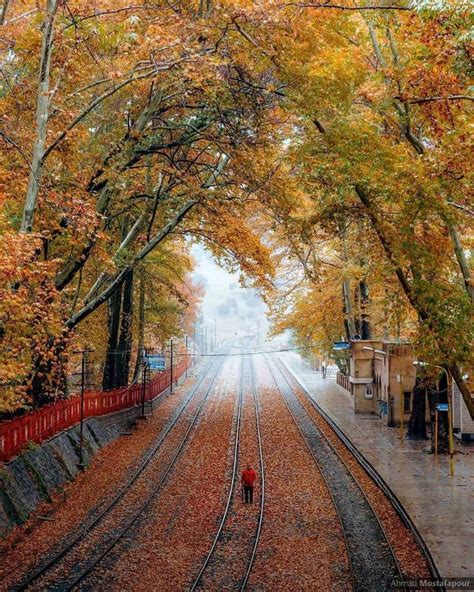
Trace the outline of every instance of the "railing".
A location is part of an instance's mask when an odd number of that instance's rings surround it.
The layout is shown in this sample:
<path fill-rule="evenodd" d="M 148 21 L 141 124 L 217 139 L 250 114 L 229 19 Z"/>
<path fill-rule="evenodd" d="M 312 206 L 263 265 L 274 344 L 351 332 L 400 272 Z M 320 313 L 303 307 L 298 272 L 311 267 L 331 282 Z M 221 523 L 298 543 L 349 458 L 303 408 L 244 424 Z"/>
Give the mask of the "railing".
<path fill-rule="evenodd" d="M 338 385 L 339 385 L 346 390 L 350 392 L 351 392 L 351 387 L 350 385 L 349 376 L 345 375 L 340 372 L 338 372 L 336 376 L 336 381 Z"/>
<path fill-rule="evenodd" d="M 22 417 L 0 423 L 0 461 L 7 461 L 20 452 L 23 447 L 30 442 L 40 443 L 61 431 L 70 427 L 80 421 L 81 398 L 78 394 L 67 399 L 54 402 L 30 413 Z M 143 384 L 135 384 L 130 387 L 126 387 L 109 391 L 86 392 L 84 398 L 84 418 L 103 415 L 122 410 L 141 404 L 143 396 Z M 168 369 L 157 376 L 145 385 L 145 401 L 150 401 L 162 393 L 170 386 L 171 380 L 170 370 Z M 183 359 L 173 369 L 173 378 L 177 379 L 184 374 L 187 368 L 191 365 L 190 361 Z"/>

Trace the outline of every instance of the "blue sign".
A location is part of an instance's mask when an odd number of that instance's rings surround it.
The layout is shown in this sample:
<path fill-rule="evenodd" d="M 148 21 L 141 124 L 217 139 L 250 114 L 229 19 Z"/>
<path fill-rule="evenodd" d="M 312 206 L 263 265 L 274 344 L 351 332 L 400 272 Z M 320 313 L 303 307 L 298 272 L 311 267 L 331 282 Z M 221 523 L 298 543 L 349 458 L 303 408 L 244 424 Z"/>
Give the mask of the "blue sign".
<path fill-rule="evenodd" d="M 448 404 L 446 403 L 438 403 L 436 406 L 437 411 L 447 412 L 448 410 Z"/>
<path fill-rule="evenodd" d="M 166 366 L 165 360 L 165 356 L 160 354 L 147 354 L 146 359 L 150 370 L 157 370 L 164 371 Z"/>
<path fill-rule="evenodd" d="M 340 341 L 338 342 L 334 342 L 333 345 L 333 350 L 349 350 L 350 348 L 350 342 Z"/>

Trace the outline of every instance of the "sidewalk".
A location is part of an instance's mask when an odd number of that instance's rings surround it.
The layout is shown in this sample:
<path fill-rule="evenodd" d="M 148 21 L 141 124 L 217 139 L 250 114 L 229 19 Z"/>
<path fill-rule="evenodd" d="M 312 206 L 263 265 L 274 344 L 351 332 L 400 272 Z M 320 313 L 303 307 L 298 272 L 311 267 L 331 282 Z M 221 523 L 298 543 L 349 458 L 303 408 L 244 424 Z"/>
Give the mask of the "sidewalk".
<path fill-rule="evenodd" d="M 279 356 L 298 377 L 314 399 L 334 420 L 373 465 L 401 501 L 426 542 L 443 577 L 469 577 L 474 575 L 474 446 L 456 444 L 455 475 L 452 479 L 449 475 L 449 465 L 447 456 L 442 455 L 437 458 L 424 452 L 430 446 L 427 441 L 400 441 L 398 429 L 384 427 L 381 420 L 375 416 L 354 415 L 351 396 L 335 383 L 334 377 L 323 380 L 320 372 L 314 372 L 296 354 L 286 353 Z"/>

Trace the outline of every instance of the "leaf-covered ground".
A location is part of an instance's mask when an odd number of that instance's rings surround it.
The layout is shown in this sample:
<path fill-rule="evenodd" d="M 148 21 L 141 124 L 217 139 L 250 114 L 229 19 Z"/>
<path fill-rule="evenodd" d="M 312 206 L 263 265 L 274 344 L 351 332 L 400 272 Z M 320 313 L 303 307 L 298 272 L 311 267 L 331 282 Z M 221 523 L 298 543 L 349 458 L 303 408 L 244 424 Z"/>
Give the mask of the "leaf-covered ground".
<path fill-rule="evenodd" d="M 113 550 L 81 584 L 81 589 L 108 590 L 160 590 L 171 592 L 190 589 L 211 546 L 224 510 L 231 482 L 241 370 L 244 363 L 243 398 L 237 476 L 246 464 L 251 463 L 259 473 L 253 505 L 242 504 L 240 485 L 237 478 L 228 516 L 214 554 L 200 582 L 200 589 L 217 591 L 239 589 L 253 549 L 260 510 L 262 477 L 259 463 L 255 408 L 248 366 L 237 356 L 226 360 L 183 450 L 169 476 L 143 515 Z M 272 380 L 265 362 L 255 361 L 257 394 L 264 463 L 265 491 L 262 528 L 248 585 L 249 590 L 349 590 L 352 584 L 343 531 L 326 484 Z M 37 515 L 2 543 L 1 590 L 7 590 L 43 558 L 68 534 L 84 522 L 93 509 L 104 505 L 123 484 L 157 437 L 176 407 L 183 401 L 185 389 L 181 388 L 176 394 L 166 399 L 149 421 L 140 424 L 131 437 L 123 437 L 98 454 L 92 467 L 67 488 L 65 498 L 57 496 L 51 506 L 42 508 L 40 514 L 47 512 L 51 520 L 42 521 Z M 412 576 L 428 575 L 427 568 L 411 536 L 406 530 L 390 504 L 322 419 L 309 405 L 293 381 L 292 386 L 313 419 L 331 440 L 376 509 L 404 571 Z M 159 452 L 126 499 L 117 506 L 117 513 L 106 521 L 78 551 L 88 558 L 99 551 L 107 535 L 146 500 L 160 480 L 202 399 L 204 391 L 199 391 L 180 423 L 168 436 Z M 60 579 L 70 574 L 74 561 L 62 564 L 53 577 Z M 48 581 L 43 580 L 33 589 L 46 589 Z"/>

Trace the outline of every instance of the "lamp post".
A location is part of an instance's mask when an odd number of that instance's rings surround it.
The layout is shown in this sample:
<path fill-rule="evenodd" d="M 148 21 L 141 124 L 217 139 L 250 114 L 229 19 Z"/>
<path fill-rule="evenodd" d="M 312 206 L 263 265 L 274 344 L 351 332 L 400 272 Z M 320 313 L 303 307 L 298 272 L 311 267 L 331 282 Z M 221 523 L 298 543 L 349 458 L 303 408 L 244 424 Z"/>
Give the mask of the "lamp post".
<path fill-rule="evenodd" d="M 448 439 L 449 445 L 450 467 L 450 475 L 454 477 L 454 448 L 452 406 L 452 395 L 450 385 L 450 377 L 448 371 L 442 366 L 428 363 L 423 361 L 415 360 L 413 363 L 414 366 L 423 367 L 431 367 L 436 368 L 444 372 L 446 376 L 448 409 Z M 436 420 L 435 423 L 435 452 L 437 453 L 438 428 Z M 437 419 L 437 408 L 435 411 L 435 419 Z"/>
<path fill-rule="evenodd" d="M 364 350 L 369 350 L 384 356 L 389 356 L 399 360 L 400 366 L 400 375 L 399 373 L 400 381 L 400 400 L 399 404 L 400 418 L 400 438 L 403 443 L 404 427 L 404 423 L 403 419 L 404 411 L 404 405 L 403 376 L 403 372 L 402 359 L 398 356 L 392 353 L 377 349 L 366 346 L 362 346 Z"/>

